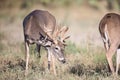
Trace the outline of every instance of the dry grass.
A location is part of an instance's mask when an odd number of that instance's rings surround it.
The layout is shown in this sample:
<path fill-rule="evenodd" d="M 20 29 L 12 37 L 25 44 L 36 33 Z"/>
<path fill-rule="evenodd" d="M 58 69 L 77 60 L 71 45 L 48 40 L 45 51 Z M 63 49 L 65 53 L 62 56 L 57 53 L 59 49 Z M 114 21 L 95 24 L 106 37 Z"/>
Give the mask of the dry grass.
<path fill-rule="evenodd" d="M 3 50 L 3 55 L 1 52 L 0 59 L 0 80 L 20 80 L 111 80 L 115 79 L 115 78 L 111 76 L 111 72 L 109 70 L 104 54 L 102 48 L 99 47 L 99 49 L 97 48 L 91 48 L 89 45 L 89 50 L 88 50 L 85 48 L 78 47 L 74 45 L 70 42 L 68 44 L 73 46 L 72 50 L 71 47 L 69 46 L 66 48 L 69 50 L 71 49 L 71 50 L 72 51 L 67 51 L 72 53 L 66 53 L 67 64 L 61 64 L 60 62 L 56 61 L 56 64 L 57 76 L 54 76 L 53 73 L 49 73 L 47 69 L 47 61 L 46 52 L 42 48 L 41 58 L 37 58 L 36 54 L 34 52 L 34 46 L 31 47 L 31 52 L 29 64 L 29 72 L 27 77 L 24 77 L 25 62 L 23 56 L 24 58 L 23 52 L 24 54 L 23 47 L 23 43 L 22 46 L 20 49 L 22 51 L 17 53 L 19 54 L 17 54 L 13 52 L 7 52 L 5 55 Z M 73 53 L 74 51 L 73 47 L 79 49 L 77 53 Z"/>

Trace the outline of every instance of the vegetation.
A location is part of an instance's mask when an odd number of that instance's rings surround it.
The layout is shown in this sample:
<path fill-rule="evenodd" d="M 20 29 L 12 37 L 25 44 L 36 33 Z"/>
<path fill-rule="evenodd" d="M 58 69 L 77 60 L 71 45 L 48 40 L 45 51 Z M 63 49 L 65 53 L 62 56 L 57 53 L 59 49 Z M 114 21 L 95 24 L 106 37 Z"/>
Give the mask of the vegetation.
<path fill-rule="evenodd" d="M 96 32 L 96 34 L 92 39 L 91 36 L 90 30 L 93 29 L 93 32 L 96 31 L 98 24 L 93 25 L 93 23 L 98 23 L 100 18 L 108 11 L 112 9 L 116 9 L 119 10 L 119 0 L 115 0 L 112 2 L 110 2 L 114 0 L 3 0 L 0 3 L 0 10 L 1 8 L 0 17 L 0 80 L 112 80 L 114 79 L 119 80 L 120 77 L 116 78 L 114 78 L 109 70 L 108 64 L 106 60 L 104 49 L 99 46 L 95 46 L 97 45 L 93 44 L 97 39 L 98 34 Z M 63 20 L 63 24 L 69 24 L 70 28 L 74 29 L 70 27 L 78 28 L 74 30 L 77 32 L 79 29 L 81 40 L 83 36 L 90 36 L 90 40 L 88 37 L 87 40 L 84 45 L 84 43 L 81 44 L 85 46 L 78 45 L 72 41 L 70 40 L 69 40 L 65 49 L 65 55 L 67 62 L 66 64 L 62 64 L 58 61 L 56 59 L 56 64 L 57 76 L 54 76 L 52 72 L 48 72 L 47 67 L 47 56 L 46 52 L 43 47 L 41 51 L 41 58 L 38 58 L 34 50 L 36 45 L 30 46 L 30 55 L 29 68 L 29 72 L 27 77 L 24 77 L 25 63 L 25 61 L 24 56 L 25 58 L 24 50 L 22 22 L 25 15 L 29 13 L 31 11 L 38 8 L 38 7 L 41 9 L 45 9 L 55 14 L 55 17 L 63 17 L 62 22 Z M 105 9 L 110 9 L 103 13 L 99 11 L 98 12 L 96 11 L 100 9 L 99 3 L 103 1 L 107 3 L 107 6 L 105 6 Z M 80 10 L 82 5 L 88 7 L 82 9 L 84 10 Z M 72 5 L 76 6 L 77 4 L 77 7 L 71 7 Z M 69 8 L 65 9 L 64 8 L 66 7 L 70 7 L 70 11 Z M 77 40 L 76 32 L 74 38 L 76 38 Z M 83 29 L 83 33 L 81 33 L 81 29 Z M 91 16 L 91 14 L 93 14 L 96 16 Z M 83 25 L 80 25 L 82 22 L 83 21 Z M 114 59 L 114 64 L 115 62 L 115 57 Z M 60 10 L 57 9 L 60 7 Z M 88 11 L 89 12 L 84 12 L 84 11 Z M 91 11 L 88 9 L 92 9 Z M 99 18 L 97 19 L 93 19 L 95 18 Z M 75 9 L 77 8 L 78 10 Z M 77 12 L 74 11 L 76 10 Z"/>
<path fill-rule="evenodd" d="M 4 51 L 1 53 L 0 58 L 0 80 L 7 80 L 5 79 L 14 80 L 42 80 L 76 80 L 80 79 L 78 80 L 102 80 L 100 79 L 108 80 L 107 78 L 108 76 L 111 80 L 115 78 L 111 76 L 110 77 L 111 73 L 110 74 L 109 70 L 106 59 L 104 55 L 104 53 L 102 53 L 102 49 L 99 48 L 99 51 L 98 48 L 92 49 L 94 48 L 89 47 L 89 51 L 85 47 L 84 50 L 80 47 L 77 47 L 73 42 L 72 44 L 69 40 L 68 45 L 70 45 L 66 48 L 66 52 L 67 62 L 66 64 L 62 64 L 57 61 L 56 64 L 57 76 L 54 76 L 53 73 L 49 73 L 47 70 L 47 63 L 46 52 L 42 50 L 41 56 L 42 56 L 41 58 L 37 58 L 37 57 L 34 52 L 35 46 L 31 46 L 31 51 L 29 66 L 29 73 L 27 77 L 24 77 L 25 62 L 23 58 L 24 54 L 23 56 L 24 51 L 23 48 L 23 44 L 21 44 L 21 51 L 19 54 L 15 55 L 17 53 L 11 52 L 13 53 L 7 52 L 6 56 L 1 54 L 4 53 Z"/>
<path fill-rule="evenodd" d="M 49 6 L 47 7 L 53 6 L 57 7 L 58 6 L 69 6 L 75 4 L 79 5 L 86 4 L 94 8 L 98 8 L 96 9 L 100 8 L 98 7 L 98 3 L 102 1 L 100 0 L 73 0 L 75 1 L 71 0 L 4 0 L 0 2 L 0 7 L 1 9 L 8 8 L 18 7 L 21 8 L 29 8 L 33 6 L 34 5 L 38 5 L 36 4 L 40 5 L 38 4 L 45 6 Z M 108 8 L 110 10 L 115 9 L 119 9 L 120 7 L 120 1 L 118 0 L 113 0 L 115 1 L 111 0 L 105 0 L 107 4 L 106 8 Z"/>

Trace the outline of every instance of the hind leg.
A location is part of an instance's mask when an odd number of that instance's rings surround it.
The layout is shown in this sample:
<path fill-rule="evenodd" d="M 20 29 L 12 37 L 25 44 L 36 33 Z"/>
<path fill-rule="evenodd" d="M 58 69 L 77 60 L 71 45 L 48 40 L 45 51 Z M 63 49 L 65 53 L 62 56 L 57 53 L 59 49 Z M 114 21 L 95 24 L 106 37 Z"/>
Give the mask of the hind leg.
<path fill-rule="evenodd" d="M 25 77 L 28 73 L 28 68 L 29 56 L 29 43 L 27 42 L 25 42 L 25 56 L 26 62 L 25 73 Z"/>
<path fill-rule="evenodd" d="M 116 60 L 116 75 L 118 75 L 118 73 L 120 62 L 120 49 L 117 49 Z"/>
<path fill-rule="evenodd" d="M 114 69 L 113 65 L 112 58 L 116 51 L 118 47 L 118 44 L 116 43 L 112 43 L 109 49 L 106 54 L 107 60 L 111 70 L 114 75 Z"/>

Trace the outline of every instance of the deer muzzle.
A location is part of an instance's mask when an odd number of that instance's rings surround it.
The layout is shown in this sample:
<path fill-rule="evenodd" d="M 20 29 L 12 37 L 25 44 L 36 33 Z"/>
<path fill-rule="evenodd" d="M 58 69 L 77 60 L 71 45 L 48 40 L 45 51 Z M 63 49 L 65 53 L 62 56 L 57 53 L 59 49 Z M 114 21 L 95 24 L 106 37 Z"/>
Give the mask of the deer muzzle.
<path fill-rule="evenodd" d="M 66 62 L 65 58 L 59 58 L 59 62 L 60 60 L 63 64 L 64 63 Z"/>

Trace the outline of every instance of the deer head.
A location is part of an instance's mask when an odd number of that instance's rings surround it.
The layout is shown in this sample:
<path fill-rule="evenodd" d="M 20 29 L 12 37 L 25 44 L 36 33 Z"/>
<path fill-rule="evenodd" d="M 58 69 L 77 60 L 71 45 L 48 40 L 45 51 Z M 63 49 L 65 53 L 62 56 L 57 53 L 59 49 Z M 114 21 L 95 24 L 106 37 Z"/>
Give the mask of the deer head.
<path fill-rule="evenodd" d="M 64 55 L 64 51 L 66 44 L 65 45 L 65 40 L 69 38 L 71 36 L 66 36 L 65 38 L 65 34 L 68 30 L 68 27 L 65 27 L 65 26 L 61 28 L 56 27 L 56 28 L 52 35 L 48 33 L 50 32 L 48 30 L 44 28 L 46 30 L 44 30 L 46 34 L 52 41 L 53 42 L 47 41 L 45 45 L 54 56 L 61 62 L 65 63 L 66 61 Z"/>

